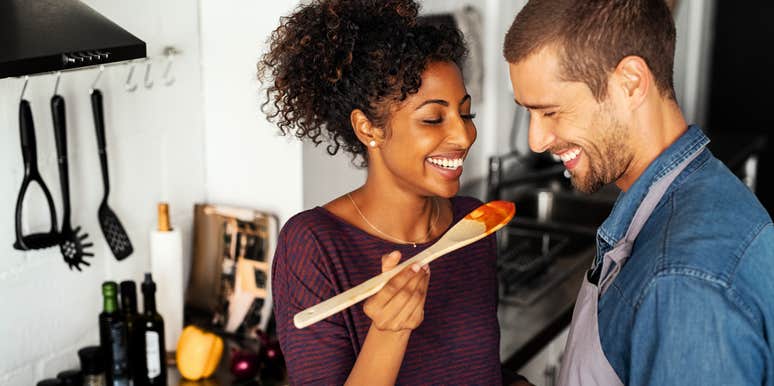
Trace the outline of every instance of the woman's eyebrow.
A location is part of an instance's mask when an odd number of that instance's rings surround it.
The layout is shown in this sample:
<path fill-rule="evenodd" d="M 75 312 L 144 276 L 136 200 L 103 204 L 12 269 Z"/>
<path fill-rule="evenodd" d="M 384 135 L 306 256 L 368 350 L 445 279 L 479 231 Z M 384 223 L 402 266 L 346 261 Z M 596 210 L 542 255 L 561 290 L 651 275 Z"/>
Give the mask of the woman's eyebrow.
<path fill-rule="evenodd" d="M 431 99 L 425 101 L 418 106 L 415 110 L 417 110 L 428 104 L 439 104 L 448 108 L 449 104 L 446 100 L 438 99 Z"/>
<path fill-rule="evenodd" d="M 417 110 L 428 104 L 438 104 L 447 107 L 449 106 L 449 102 L 445 100 L 441 99 L 430 99 L 423 102 L 418 106 L 417 106 L 415 110 Z M 459 104 L 460 105 L 464 104 L 466 102 L 472 98 L 469 94 L 466 94 L 462 99 Z"/>

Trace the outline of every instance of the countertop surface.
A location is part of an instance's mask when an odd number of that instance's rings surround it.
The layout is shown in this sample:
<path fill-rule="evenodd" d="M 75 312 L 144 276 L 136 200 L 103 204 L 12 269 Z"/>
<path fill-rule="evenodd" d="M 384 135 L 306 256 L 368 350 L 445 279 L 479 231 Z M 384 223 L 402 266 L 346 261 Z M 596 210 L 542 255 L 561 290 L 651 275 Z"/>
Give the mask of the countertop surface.
<path fill-rule="evenodd" d="M 585 273 L 592 262 L 594 255 L 594 247 L 591 243 L 587 248 L 559 257 L 550 269 L 558 270 L 564 273 L 564 277 L 529 305 L 510 304 L 506 301 L 501 301 L 498 310 L 498 315 L 501 331 L 501 341 L 500 354 L 504 366 L 513 371 L 517 371 L 570 324 L 575 301 Z"/>

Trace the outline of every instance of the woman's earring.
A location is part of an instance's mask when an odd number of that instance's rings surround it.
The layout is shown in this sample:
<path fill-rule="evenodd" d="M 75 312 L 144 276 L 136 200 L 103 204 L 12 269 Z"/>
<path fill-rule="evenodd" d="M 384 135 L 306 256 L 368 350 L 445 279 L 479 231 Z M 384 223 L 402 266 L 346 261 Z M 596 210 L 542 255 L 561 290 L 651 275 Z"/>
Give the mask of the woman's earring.
<path fill-rule="evenodd" d="M 376 146 L 376 142 L 375 140 L 371 140 L 369 143 L 370 148 L 371 147 L 375 147 Z"/>

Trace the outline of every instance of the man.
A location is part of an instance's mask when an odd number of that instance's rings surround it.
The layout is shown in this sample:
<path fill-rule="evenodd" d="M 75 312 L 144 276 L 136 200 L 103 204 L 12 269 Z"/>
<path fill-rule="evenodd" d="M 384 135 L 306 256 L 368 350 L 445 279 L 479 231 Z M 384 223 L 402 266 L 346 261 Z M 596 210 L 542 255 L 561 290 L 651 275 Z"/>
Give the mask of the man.
<path fill-rule="evenodd" d="M 675 34 L 674 21 L 664 0 L 531 0 L 518 15 L 506 35 L 504 47 L 516 102 L 530 110 L 529 145 L 534 152 L 551 152 L 562 159 L 576 189 L 590 193 L 609 183 L 615 183 L 622 191 L 609 217 L 597 231 L 597 255 L 578 296 L 560 376 L 560 385 L 774 385 L 774 225 L 754 195 L 705 147 L 709 140 L 698 127 L 687 125 L 676 101 L 672 81 Z"/>

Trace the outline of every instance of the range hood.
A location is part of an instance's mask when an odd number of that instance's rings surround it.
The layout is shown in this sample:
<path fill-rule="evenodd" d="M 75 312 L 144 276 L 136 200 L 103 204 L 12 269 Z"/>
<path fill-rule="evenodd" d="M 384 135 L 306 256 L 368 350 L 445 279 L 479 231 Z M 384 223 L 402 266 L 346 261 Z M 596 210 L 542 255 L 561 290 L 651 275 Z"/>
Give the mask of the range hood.
<path fill-rule="evenodd" d="M 0 79 L 10 77 L 65 70 L 146 57 L 146 46 L 144 42 L 100 14 L 79 0 L 0 0 Z"/>

